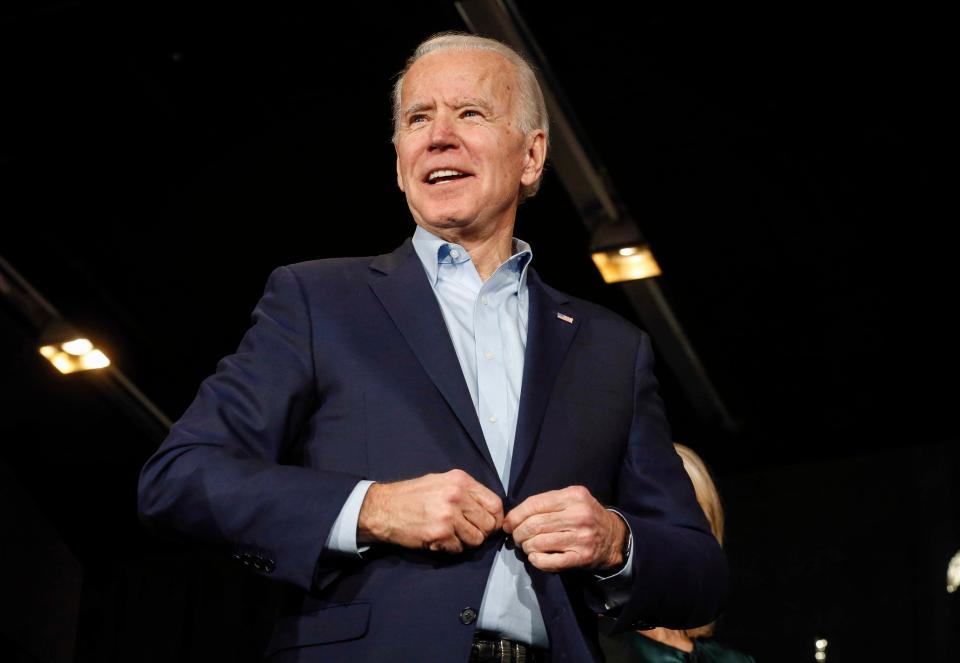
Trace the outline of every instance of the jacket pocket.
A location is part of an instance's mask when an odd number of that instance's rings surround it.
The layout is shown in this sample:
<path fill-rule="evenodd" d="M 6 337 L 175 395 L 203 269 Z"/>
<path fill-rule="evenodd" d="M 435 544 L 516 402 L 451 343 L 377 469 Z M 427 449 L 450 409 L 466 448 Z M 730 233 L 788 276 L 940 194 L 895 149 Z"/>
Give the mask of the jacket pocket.
<path fill-rule="evenodd" d="M 351 640 L 363 637 L 367 631 L 369 620 L 370 605 L 366 603 L 352 603 L 340 605 L 335 605 L 294 617 L 285 618 L 278 621 L 265 654 L 267 658 L 284 649 Z"/>

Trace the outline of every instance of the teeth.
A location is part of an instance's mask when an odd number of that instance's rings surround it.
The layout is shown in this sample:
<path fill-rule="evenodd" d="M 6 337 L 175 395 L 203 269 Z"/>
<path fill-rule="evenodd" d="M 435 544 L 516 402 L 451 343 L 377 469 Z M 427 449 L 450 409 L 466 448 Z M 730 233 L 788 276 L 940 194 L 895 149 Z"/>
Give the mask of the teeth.
<path fill-rule="evenodd" d="M 455 170 L 445 169 L 443 170 L 437 170 L 430 173 L 428 177 L 428 181 L 433 181 L 438 178 L 443 177 L 447 177 L 461 175 L 466 174 Z"/>

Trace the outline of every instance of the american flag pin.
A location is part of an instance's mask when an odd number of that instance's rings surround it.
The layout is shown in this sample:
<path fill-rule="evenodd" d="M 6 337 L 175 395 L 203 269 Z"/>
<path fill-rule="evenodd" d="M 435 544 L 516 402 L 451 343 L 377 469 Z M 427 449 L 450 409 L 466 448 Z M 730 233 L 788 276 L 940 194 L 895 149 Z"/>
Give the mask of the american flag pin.
<path fill-rule="evenodd" d="M 557 312 L 557 318 L 569 324 L 571 324 L 574 322 L 574 318 L 571 317 L 559 312 Z"/>

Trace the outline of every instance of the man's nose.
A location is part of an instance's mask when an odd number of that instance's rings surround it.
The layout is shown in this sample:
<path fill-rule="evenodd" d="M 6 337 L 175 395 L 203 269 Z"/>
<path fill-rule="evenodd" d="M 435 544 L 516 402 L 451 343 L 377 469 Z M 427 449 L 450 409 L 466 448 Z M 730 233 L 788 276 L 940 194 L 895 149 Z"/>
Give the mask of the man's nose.
<path fill-rule="evenodd" d="M 441 151 L 458 147 L 460 143 L 455 126 L 451 118 L 442 114 L 436 117 L 432 123 L 431 128 L 429 149 L 432 151 Z"/>

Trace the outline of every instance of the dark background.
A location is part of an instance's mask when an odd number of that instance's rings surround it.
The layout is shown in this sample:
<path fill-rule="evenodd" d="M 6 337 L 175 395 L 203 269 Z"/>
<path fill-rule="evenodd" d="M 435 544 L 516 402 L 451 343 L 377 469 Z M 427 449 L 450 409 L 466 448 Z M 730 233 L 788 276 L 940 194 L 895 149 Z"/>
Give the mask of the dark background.
<path fill-rule="evenodd" d="M 740 428 L 732 434 L 701 423 L 665 366 L 658 372 L 676 438 L 699 451 L 716 472 L 726 504 L 735 593 L 719 628 L 720 637 L 762 660 L 811 661 L 815 637 L 830 639 L 830 660 L 951 660 L 958 644 L 959 598 L 944 591 L 946 562 L 960 547 L 956 405 L 956 210 L 946 191 L 953 178 L 955 108 L 947 102 L 955 84 L 946 17 L 919 10 L 772 5 L 761 10 L 640 6 L 606 1 L 576 6 L 522 1 L 517 3 L 586 132 L 664 268 L 661 286 Z M 438 30 L 464 28 L 451 2 L 337 6 L 273 3 L 246 8 L 208 3 L 15 2 L 0 14 L 0 253 L 82 330 L 169 416 L 178 417 L 219 358 L 235 349 L 273 266 L 315 258 L 388 252 L 414 227 L 395 183 L 389 101 L 393 78 L 416 43 Z M 58 376 L 36 352 L 37 341 L 8 309 L 0 308 L 0 501 L 5 529 L 0 538 L 0 661 L 255 661 L 280 597 L 272 586 L 197 550 L 149 536 L 136 523 L 135 490 L 138 471 L 155 444 L 98 391 L 94 375 Z M 521 208 L 517 234 L 533 244 L 535 267 L 550 284 L 636 319 L 618 289 L 604 285 L 589 260 L 586 231 L 549 169 L 542 192 Z"/>

